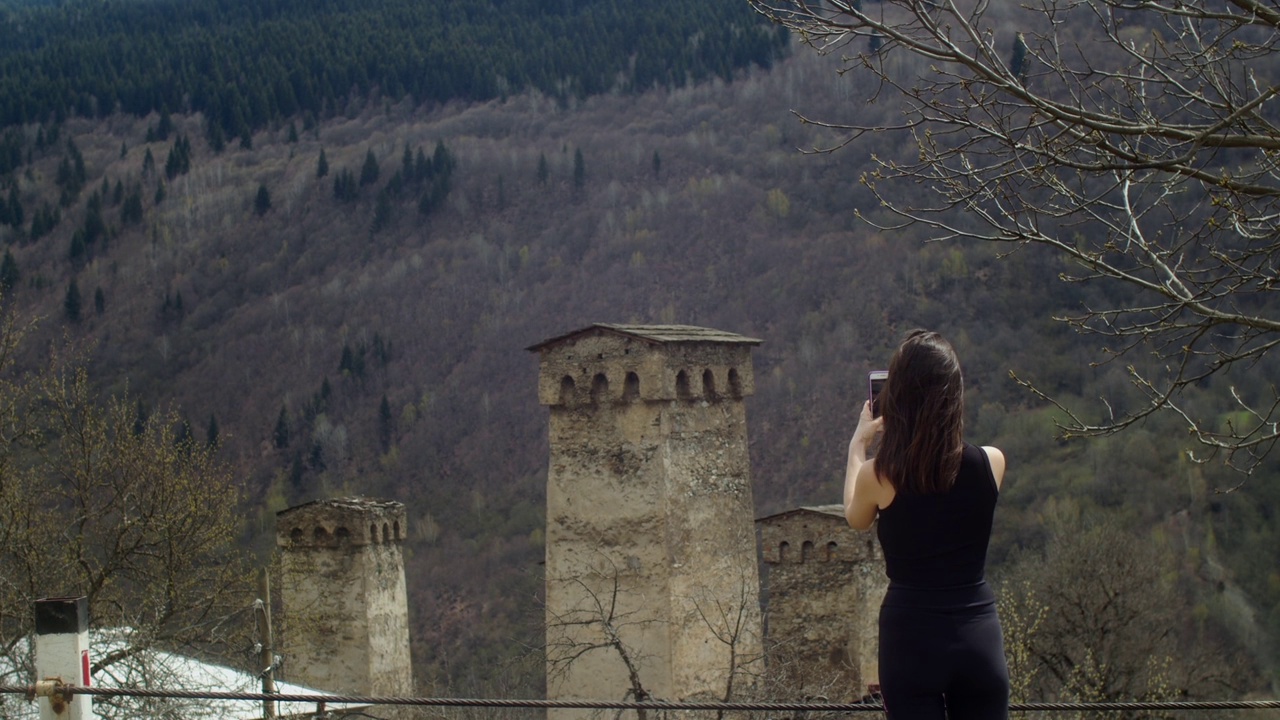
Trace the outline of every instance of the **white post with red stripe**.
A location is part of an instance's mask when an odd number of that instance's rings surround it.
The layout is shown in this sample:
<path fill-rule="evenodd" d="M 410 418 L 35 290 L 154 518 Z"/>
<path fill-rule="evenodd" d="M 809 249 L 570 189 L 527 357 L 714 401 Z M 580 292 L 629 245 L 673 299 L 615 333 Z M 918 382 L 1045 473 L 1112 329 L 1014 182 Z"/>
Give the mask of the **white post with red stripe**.
<path fill-rule="evenodd" d="M 90 660 L 88 630 L 88 602 L 86 597 L 66 598 L 38 599 L 35 604 L 36 635 L 35 650 L 36 681 L 59 677 L 64 684 L 82 687 L 90 687 Z M 41 720 L 92 720 L 92 698 L 88 695 L 74 695 L 69 698 L 56 695 L 40 700 Z"/>

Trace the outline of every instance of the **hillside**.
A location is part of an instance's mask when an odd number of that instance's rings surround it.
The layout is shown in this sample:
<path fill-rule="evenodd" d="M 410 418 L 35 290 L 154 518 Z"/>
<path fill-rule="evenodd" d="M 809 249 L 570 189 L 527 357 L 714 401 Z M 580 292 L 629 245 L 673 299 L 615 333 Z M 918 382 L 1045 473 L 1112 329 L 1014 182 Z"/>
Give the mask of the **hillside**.
<path fill-rule="evenodd" d="M 149 410 L 176 404 L 201 438 L 214 426 L 224 454 L 244 480 L 248 542 L 268 553 L 274 512 L 293 502 L 353 492 L 404 501 L 410 510 L 410 598 L 419 673 L 426 682 L 473 688 L 538 632 L 546 416 L 535 396 L 536 364 L 524 347 L 592 322 L 676 322 L 714 327 L 764 339 L 754 356 L 758 394 L 748 403 L 755 500 L 761 515 L 800 503 L 829 503 L 839 494 L 844 450 L 869 369 L 883 366 L 904 329 L 927 325 L 951 337 L 966 365 L 970 437 L 1003 447 L 1012 461 L 993 563 L 1044 542 L 1045 518 L 1065 497 L 1086 510 L 1114 510 L 1139 528 L 1156 528 L 1182 510 L 1199 521 L 1182 550 L 1224 554 L 1271 628 L 1280 628 L 1280 591 L 1274 590 L 1276 478 L 1260 476 L 1231 496 L 1211 496 L 1207 490 L 1236 483 L 1229 474 L 1185 462 L 1176 425 L 1153 422 L 1128 434 L 1087 444 L 1058 444 L 1049 412 L 1008 378 L 1011 369 L 1068 398 L 1088 398 L 1103 386 L 1123 392 L 1122 368 L 1089 366 L 1095 352 L 1051 320 L 1099 290 L 1057 283 L 1061 260 L 1030 249 L 1001 259 L 983 246 L 924 244 L 908 232 L 878 234 L 854 217 L 854 208 L 875 212 L 858 179 L 870 154 L 911 153 L 886 134 L 830 155 L 797 152 L 838 139 L 790 115 L 794 107 L 818 116 L 849 108 L 890 118 L 894 108 L 863 102 L 872 92 L 809 53 L 796 53 L 772 69 L 641 93 L 559 98 L 533 90 L 485 101 L 418 105 L 380 95 L 354 96 L 310 126 L 285 116 L 218 152 L 205 140 L 205 116 L 174 112 L 160 141 L 161 114 L 69 117 L 62 123 L 13 125 L 31 152 L 4 180 L 28 215 L 48 207 L 60 220 L 42 235 L 0 226 L 16 274 L 9 299 L 21 312 L 43 314 L 42 337 L 87 347 L 103 393 L 129 393 Z M 424 210 L 403 159 L 435 156 L 439 145 L 452 160 L 448 193 Z M 372 154 L 378 177 L 339 199 L 334 180 L 362 174 Z M 68 177 L 84 176 L 75 200 L 62 204 Z M 68 314 L 71 287 L 80 298 L 77 321 Z"/>

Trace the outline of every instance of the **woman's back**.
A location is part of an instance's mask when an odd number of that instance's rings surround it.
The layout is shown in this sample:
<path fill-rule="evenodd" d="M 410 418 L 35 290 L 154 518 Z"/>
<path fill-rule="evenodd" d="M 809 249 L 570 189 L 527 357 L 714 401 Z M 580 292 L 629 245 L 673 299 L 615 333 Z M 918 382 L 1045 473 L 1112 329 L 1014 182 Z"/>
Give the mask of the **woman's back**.
<path fill-rule="evenodd" d="M 885 558 L 887 575 L 894 584 L 914 588 L 944 588 L 974 585 L 984 580 L 985 564 L 998 490 L 987 453 L 981 448 L 965 443 L 959 471 L 952 487 L 945 493 L 917 494 L 897 493 L 889 505 L 880 510 L 877 531 Z"/>

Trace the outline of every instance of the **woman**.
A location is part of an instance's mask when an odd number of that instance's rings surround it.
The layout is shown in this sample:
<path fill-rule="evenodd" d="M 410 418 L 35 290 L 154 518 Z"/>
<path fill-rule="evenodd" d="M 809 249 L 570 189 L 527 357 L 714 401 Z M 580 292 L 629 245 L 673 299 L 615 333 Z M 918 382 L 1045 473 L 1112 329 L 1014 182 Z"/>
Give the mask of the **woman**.
<path fill-rule="evenodd" d="M 879 517 L 877 529 L 890 582 L 880 613 L 879 666 L 881 690 L 889 720 L 943 719 L 986 720 L 1007 718 L 1009 682 L 994 594 L 984 580 L 985 562 L 995 505 L 1005 469 L 1004 455 L 996 448 L 971 446 L 963 441 L 963 386 L 960 366 L 951 345 L 937 333 L 918 330 L 910 332 L 892 358 L 886 383 L 879 397 L 881 417 L 873 418 L 870 402 L 865 403 L 849 449 L 844 495 L 845 516 L 852 527 L 866 529 Z M 883 437 L 875 459 L 867 460 L 868 447 L 882 429 Z"/>

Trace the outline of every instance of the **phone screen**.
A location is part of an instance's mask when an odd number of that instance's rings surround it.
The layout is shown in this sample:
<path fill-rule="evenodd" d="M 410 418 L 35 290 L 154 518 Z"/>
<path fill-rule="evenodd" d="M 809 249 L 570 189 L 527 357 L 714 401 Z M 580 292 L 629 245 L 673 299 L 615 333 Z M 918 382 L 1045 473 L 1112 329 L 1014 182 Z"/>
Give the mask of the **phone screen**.
<path fill-rule="evenodd" d="M 869 375 L 869 396 L 872 406 L 872 411 L 873 417 L 879 417 L 881 413 L 879 398 L 880 393 L 887 380 L 888 375 L 887 371 L 872 371 Z"/>

